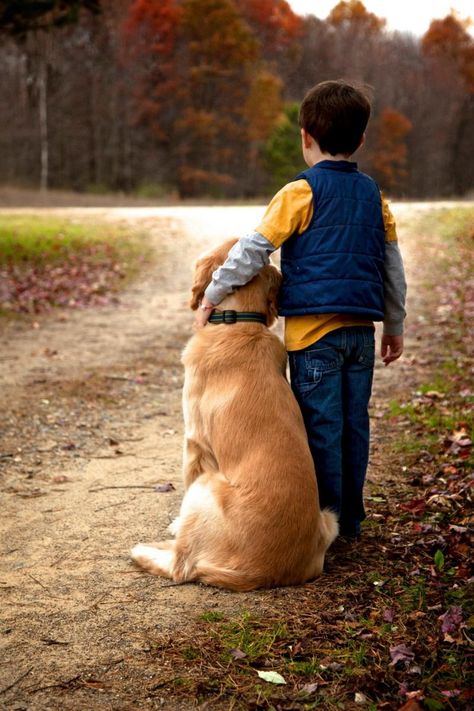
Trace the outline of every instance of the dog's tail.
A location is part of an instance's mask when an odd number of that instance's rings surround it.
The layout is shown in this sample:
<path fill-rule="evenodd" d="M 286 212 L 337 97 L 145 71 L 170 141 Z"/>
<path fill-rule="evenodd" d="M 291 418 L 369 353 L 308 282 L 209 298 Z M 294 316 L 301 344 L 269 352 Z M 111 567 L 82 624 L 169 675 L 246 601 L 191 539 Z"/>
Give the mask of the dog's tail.
<path fill-rule="evenodd" d="M 325 543 L 325 548 L 327 549 L 337 537 L 339 530 L 338 519 L 335 513 L 329 509 L 325 509 L 321 511 L 320 528 L 320 533 Z"/>
<path fill-rule="evenodd" d="M 222 588 L 236 592 L 245 592 L 269 586 L 269 581 L 262 575 L 255 574 L 242 570 L 237 570 L 216 565 L 209 562 L 201 561 L 196 564 L 195 571 L 198 580 L 206 584 Z"/>

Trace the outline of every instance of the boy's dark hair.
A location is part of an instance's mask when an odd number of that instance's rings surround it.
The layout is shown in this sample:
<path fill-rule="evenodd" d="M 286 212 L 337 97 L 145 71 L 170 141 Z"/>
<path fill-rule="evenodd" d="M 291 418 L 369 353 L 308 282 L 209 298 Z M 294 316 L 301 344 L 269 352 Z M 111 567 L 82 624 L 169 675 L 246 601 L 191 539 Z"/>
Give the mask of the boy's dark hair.
<path fill-rule="evenodd" d="M 356 151 L 360 144 L 370 116 L 371 107 L 369 99 L 364 90 L 355 87 L 342 80 L 322 82 L 313 87 L 305 96 L 301 105 L 299 115 L 299 121 L 300 127 L 305 129 L 318 144 L 322 152 L 332 155 L 340 154 L 350 155 Z"/>

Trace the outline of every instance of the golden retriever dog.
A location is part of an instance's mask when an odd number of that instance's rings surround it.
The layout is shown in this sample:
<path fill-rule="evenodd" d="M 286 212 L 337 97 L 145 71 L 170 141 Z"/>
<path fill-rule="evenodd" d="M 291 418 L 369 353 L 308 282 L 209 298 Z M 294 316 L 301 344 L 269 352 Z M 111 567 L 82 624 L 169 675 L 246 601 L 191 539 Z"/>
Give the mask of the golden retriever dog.
<path fill-rule="evenodd" d="M 209 324 L 195 332 L 184 351 L 182 359 L 185 370 L 183 401 L 185 427 L 184 460 L 185 493 L 178 518 L 169 527 L 175 539 L 161 542 L 155 547 L 139 544 L 131 552 L 132 560 L 151 573 L 167 577 L 179 583 L 197 581 L 235 591 L 247 591 L 258 588 L 301 584 L 321 574 L 326 550 L 338 534 L 337 517 L 328 510 L 320 511 L 315 471 L 301 414 L 286 377 L 286 353 L 283 342 L 268 329 L 276 317 L 276 301 L 281 275 L 274 266 L 267 265 L 253 280 L 230 295 L 219 305 L 219 310 L 228 309 L 243 312 L 260 312 L 266 315 L 266 323 L 245 322 Z M 201 258 L 196 264 L 191 307 L 197 309 L 214 270 L 224 262 L 234 239 Z"/>

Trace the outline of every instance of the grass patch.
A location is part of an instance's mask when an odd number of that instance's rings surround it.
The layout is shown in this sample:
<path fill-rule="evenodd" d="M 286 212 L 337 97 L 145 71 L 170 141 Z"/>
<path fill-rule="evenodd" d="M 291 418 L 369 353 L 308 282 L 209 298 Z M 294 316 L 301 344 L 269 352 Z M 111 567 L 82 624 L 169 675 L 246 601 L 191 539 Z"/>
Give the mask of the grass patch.
<path fill-rule="evenodd" d="M 274 644 L 287 639 L 287 632 L 284 624 L 277 622 L 269 625 L 264 621 L 245 612 L 240 618 L 224 623 L 219 630 L 220 640 L 224 649 L 230 655 L 235 649 L 244 654 L 249 663 L 255 662 L 265 657 L 272 649 Z"/>
<path fill-rule="evenodd" d="M 97 261 L 112 257 L 127 260 L 138 256 L 142 240 L 127 227 L 120 224 L 99 223 L 90 221 L 79 222 L 75 220 L 33 215 L 1 215 L 0 220 L 0 266 L 33 264 L 37 266 L 53 262 L 64 261 L 82 254 Z"/>
<path fill-rule="evenodd" d="M 0 219 L 0 315 L 40 313 L 56 306 L 78 307 L 111 303 L 116 293 L 141 271 L 146 260 L 150 260 L 152 251 L 143 234 L 132 230 L 125 224 L 113 224 L 87 220 L 79 220 L 27 215 L 2 215 Z"/>

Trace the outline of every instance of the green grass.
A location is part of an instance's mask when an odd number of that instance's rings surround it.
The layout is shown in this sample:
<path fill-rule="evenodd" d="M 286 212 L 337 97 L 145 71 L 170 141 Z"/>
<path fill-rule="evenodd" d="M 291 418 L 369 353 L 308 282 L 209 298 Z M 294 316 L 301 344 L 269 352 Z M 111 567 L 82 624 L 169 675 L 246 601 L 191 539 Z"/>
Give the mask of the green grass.
<path fill-rule="evenodd" d="M 201 614 L 199 618 L 203 621 L 208 622 L 217 622 L 221 621 L 225 619 L 225 617 L 223 613 L 219 611 L 209 611 Z"/>
<path fill-rule="evenodd" d="M 262 658 L 271 650 L 276 642 L 286 639 L 287 633 L 285 625 L 278 623 L 267 626 L 264 622 L 253 616 L 249 612 L 244 612 L 239 618 L 223 623 L 220 627 L 218 632 L 221 643 L 226 651 L 226 657 L 232 650 L 237 649 L 244 653 L 248 662 L 252 662 Z"/>
<path fill-rule="evenodd" d="M 294 673 L 303 676 L 312 676 L 320 671 L 320 664 L 314 657 L 308 660 L 296 661 L 292 661 L 288 663 L 288 669 Z"/>
<path fill-rule="evenodd" d="M 125 225 L 100 223 L 84 220 L 80 222 L 75 220 L 56 217 L 47 217 L 32 215 L 2 215 L 0 219 L 0 265 L 24 265 L 28 264 L 43 265 L 48 263 L 64 261 L 74 255 L 85 254 L 90 258 L 97 260 L 107 257 L 125 258 L 130 259 L 139 255 L 139 239 Z"/>

